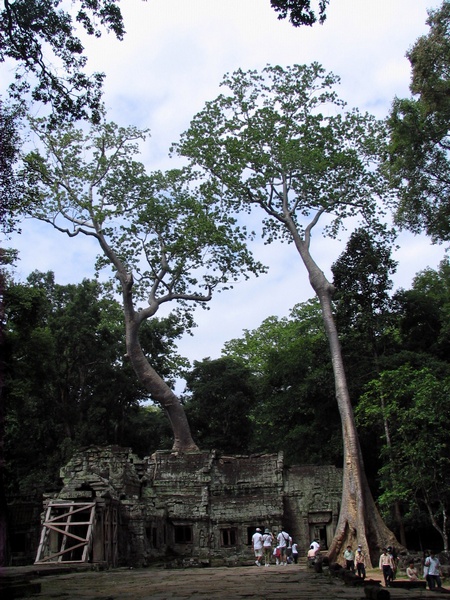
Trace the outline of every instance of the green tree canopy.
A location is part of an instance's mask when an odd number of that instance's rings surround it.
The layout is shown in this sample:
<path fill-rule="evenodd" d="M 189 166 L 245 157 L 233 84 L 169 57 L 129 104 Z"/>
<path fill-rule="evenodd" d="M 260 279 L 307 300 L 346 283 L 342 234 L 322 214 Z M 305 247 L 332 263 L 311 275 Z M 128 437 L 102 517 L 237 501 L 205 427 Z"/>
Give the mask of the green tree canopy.
<path fill-rule="evenodd" d="M 415 508 L 425 509 L 433 526 L 440 534 L 444 550 L 448 550 L 450 495 L 450 487 L 448 483 L 448 474 L 450 467 L 450 458 L 448 450 L 448 415 L 450 410 L 449 395 L 450 378 L 442 379 L 427 369 L 416 370 L 407 365 L 398 369 L 381 373 L 379 378 L 370 384 L 357 409 L 357 415 L 362 426 L 371 427 L 378 426 L 383 440 L 382 454 L 383 466 L 380 471 L 382 491 L 379 502 L 388 511 L 397 500 L 409 508 L 411 514 Z M 383 427 L 384 420 L 389 423 L 390 440 L 388 444 Z"/>
<path fill-rule="evenodd" d="M 448 362 L 450 348 L 449 344 L 450 286 L 450 260 L 446 257 L 440 264 L 437 270 L 428 268 L 417 274 L 414 279 L 411 290 L 399 290 L 394 297 L 394 309 L 397 315 L 398 342 L 403 352 L 421 353 L 429 357 L 433 357 L 441 361 Z"/>
<path fill-rule="evenodd" d="M 112 32 L 121 40 L 125 32 L 121 13 L 116 0 L 75 0 L 70 8 L 61 0 L 4 0 L 3 8 L 0 12 L 0 64 L 11 58 L 16 64 L 15 77 L 10 87 L 11 94 L 17 101 L 22 101 L 26 92 L 31 91 L 32 100 L 51 105 L 55 115 L 66 119 L 91 117 L 98 121 L 100 117 L 101 88 L 104 75 L 99 72 L 89 77 L 84 70 L 87 61 L 82 44 L 76 32 L 77 25 L 81 25 L 88 34 L 97 37 L 101 36 L 101 27 Z"/>
<path fill-rule="evenodd" d="M 161 425 L 159 414 L 142 408 L 141 402 L 148 399 L 148 393 L 138 382 L 126 356 L 122 310 L 119 303 L 105 296 L 98 282 L 86 280 L 79 284 L 61 285 L 55 283 L 53 273 L 35 273 L 30 274 L 25 284 L 9 283 L 5 291 L 4 395 L 6 424 L 5 433 L 5 455 L 7 467 L 7 486 L 10 493 L 17 492 L 49 491 L 57 483 L 60 466 L 69 459 L 75 449 L 88 445 L 113 443 L 129 446 L 142 455 L 163 446 L 167 439 L 167 433 Z M 142 329 L 144 350 L 151 360 L 160 365 L 168 379 L 178 373 L 168 366 L 181 364 L 175 350 L 175 342 L 183 330 L 170 318 L 147 322 Z"/>
<path fill-rule="evenodd" d="M 331 0 L 317 0 L 315 3 L 310 0 L 271 0 L 271 5 L 279 14 L 278 18 L 283 19 L 288 18 L 292 25 L 296 27 L 303 25 L 311 26 L 319 20 L 320 24 L 324 22 L 326 18 L 326 8 L 330 1 Z M 315 8 L 318 12 L 316 16 Z"/>
<path fill-rule="evenodd" d="M 391 258 L 392 244 L 384 239 L 371 235 L 369 231 L 359 228 L 352 233 L 344 251 L 332 265 L 333 281 L 336 291 L 333 297 L 337 323 L 347 364 L 353 365 L 349 384 L 352 398 L 356 401 L 364 384 L 375 376 L 379 371 L 379 362 L 386 349 L 391 344 L 389 325 L 392 310 L 390 292 L 393 286 L 391 278 L 396 269 L 396 262 Z"/>
<path fill-rule="evenodd" d="M 385 125 L 367 114 L 354 110 L 347 111 L 335 88 L 339 80 L 333 73 L 326 73 L 320 64 L 288 66 L 268 66 L 260 72 L 239 70 L 225 76 L 222 85 L 229 91 L 206 103 L 202 111 L 196 115 L 174 150 L 190 159 L 192 164 L 204 172 L 210 187 L 220 203 L 225 203 L 233 210 L 250 213 L 259 209 L 265 240 L 269 243 L 276 239 L 293 243 L 307 271 L 310 282 L 321 304 L 324 326 L 330 348 L 336 395 L 342 426 L 344 450 L 344 484 L 340 519 L 330 551 L 331 556 L 337 556 L 342 546 L 357 541 L 376 554 L 392 535 L 386 528 L 378 513 L 365 478 L 362 459 L 332 306 L 334 287 L 312 257 L 310 236 L 322 225 L 322 234 L 335 237 L 350 217 L 358 219 L 374 232 L 385 231 L 383 212 L 390 194 L 380 171 L 380 157 L 385 141 Z"/>
<path fill-rule="evenodd" d="M 3 232 L 8 233 L 14 228 L 16 221 L 16 215 L 18 214 L 22 201 L 22 190 L 20 182 L 16 174 L 16 167 L 19 157 L 21 144 L 20 137 L 20 119 L 22 115 L 22 111 L 16 106 L 7 105 L 0 99 L 0 228 Z"/>
<path fill-rule="evenodd" d="M 253 431 L 253 426 L 250 416 L 256 401 L 256 391 L 253 377 L 248 367 L 230 357 L 224 357 L 214 360 L 206 359 L 201 362 L 195 361 L 193 370 L 186 376 L 187 388 L 189 395 L 185 401 L 187 414 L 192 428 L 200 446 L 206 448 L 213 448 L 225 453 L 237 454 L 248 453 Z"/>
<path fill-rule="evenodd" d="M 94 124 L 89 134 L 77 129 L 70 123 L 50 131 L 45 120 L 38 120 L 31 122 L 44 148 L 43 152 L 32 152 L 25 159 L 27 169 L 24 175 L 29 185 L 29 213 L 69 236 L 88 235 L 98 242 L 101 252 L 97 262 L 97 268 L 108 267 L 112 272 L 111 283 L 122 295 L 125 319 L 127 354 L 136 373 L 154 400 L 164 408 L 174 430 L 174 450 L 187 450 L 195 448 L 183 408 L 178 398 L 145 356 L 139 337 L 141 326 L 155 315 L 161 306 L 171 302 L 177 317 L 183 315 L 185 328 L 192 325 L 191 313 L 195 305 L 205 305 L 215 291 L 228 289 L 238 280 L 260 272 L 264 268 L 252 258 L 245 244 L 246 235 L 226 209 L 217 205 L 206 187 L 193 187 L 188 171 L 174 170 L 164 173 L 147 173 L 144 166 L 135 160 L 139 142 L 145 139 L 145 133 L 133 127 L 123 128 L 111 123 Z"/>
<path fill-rule="evenodd" d="M 448 241 L 450 237 L 449 209 L 450 173 L 449 153 L 450 145 L 450 1 L 444 0 L 440 8 L 429 12 L 427 23 L 430 27 L 429 33 L 419 38 L 411 50 L 407 53 L 412 69 L 411 91 L 414 98 L 406 99 L 395 99 L 388 122 L 391 135 L 388 159 L 386 165 L 394 184 L 399 190 L 396 217 L 398 223 L 416 233 L 424 231 L 435 241 Z"/>

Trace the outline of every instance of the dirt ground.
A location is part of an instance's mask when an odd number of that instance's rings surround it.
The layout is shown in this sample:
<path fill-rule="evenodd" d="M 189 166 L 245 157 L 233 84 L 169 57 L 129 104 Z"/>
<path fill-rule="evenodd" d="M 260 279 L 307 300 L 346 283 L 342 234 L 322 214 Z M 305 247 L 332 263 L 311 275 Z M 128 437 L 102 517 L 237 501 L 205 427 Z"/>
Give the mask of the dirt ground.
<path fill-rule="evenodd" d="M 115 569 L 99 572 L 91 571 L 56 574 L 41 576 L 33 580 L 41 583 L 41 593 L 32 597 L 41 600 L 184 600 L 206 600 L 220 598 L 227 600 L 246 600 L 254 598 L 260 600 L 346 600 L 361 599 L 365 597 L 363 589 L 345 585 L 340 579 L 324 574 L 319 574 L 301 565 L 259 567 L 255 565 L 250 567 L 197 568 L 183 569 L 165 569 L 161 568 L 137 569 Z M 439 594 L 423 590 L 390 589 L 390 598 L 395 599 L 435 598 Z M 375 570 L 368 573 L 368 578 L 380 579 L 379 572 Z"/>

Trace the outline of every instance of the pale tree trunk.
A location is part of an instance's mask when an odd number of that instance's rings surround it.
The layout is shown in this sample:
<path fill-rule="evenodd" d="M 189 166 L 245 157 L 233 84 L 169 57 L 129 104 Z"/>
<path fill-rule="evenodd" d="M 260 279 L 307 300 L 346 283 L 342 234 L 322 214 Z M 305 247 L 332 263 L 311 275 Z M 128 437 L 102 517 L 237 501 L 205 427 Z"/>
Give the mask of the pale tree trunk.
<path fill-rule="evenodd" d="M 172 449 L 175 452 L 183 452 L 199 450 L 192 437 L 190 427 L 181 401 L 166 383 L 151 366 L 144 354 L 139 339 L 139 330 L 141 323 L 155 314 L 160 305 L 155 301 L 151 307 L 137 311 L 134 310 L 133 289 L 133 277 L 125 268 L 121 261 L 108 245 L 102 234 L 98 233 L 97 238 L 105 254 L 116 268 L 117 278 L 121 282 L 125 323 L 127 355 L 137 376 L 147 390 L 164 411 L 171 425 L 174 437 L 174 441 Z"/>
<path fill-rule="evenodd" d="M 443 542 L 444 550 L 446 553 L 449 549 L 447 530 L 447 520 L 448 522 L 446 507 L 440 502 L 440 511 L 442 515 L 442 527 L 440 526 L 428 501 L 426 492 L 424 490 L 424 502 L 428 511 L 433 528 L 434 527 L 441 537 Z"/>
<path fill-rule="evenodd" d="M 396 523 L 398 524 L 400 537 L 400 542 L 402 546 L 406 546 L 406 535 L 402 517 L 400 503 L 397 501 L 395 501 L 394 506 L 394 514 Z M 390 435 L 389 424 L 386 417 L 385 404 L 383 395 L 381 394 L 380 400 L 383 417 L 384 428 L 385 432 L 386 442 L 391 460 L 391 463 L 393 463 L 392 459 L 393 457 L 392 444 Z M 390 479 L 392 480 L 394 478 L 394 474 L 391 469 Z"/>
<path fill-rule="evenodd" d="M 368 569 L 378 560 L 380 549 L 388 545 L 399 546 L 394 534 L 385 525 L 377 508 L 367 482 L 361 450 L 348 389 L 339 339 L 332 311 L 332 297 L 334 288 L 314 261 L 309 253 L 310 231 L 317 222 L 319 215 L 305 231 L 305 239 L 301 238 L 294 223 L 288 218 L 286 223 L 293 237 L 297 249 L 307 270 L 310 282 L 320 302 L 324 324 L 330 350 L 335 383 L 336 397 L 341 420 L 343 440 L 343 488 L 339 519 L 333 540 L 328 551 L 329 558 L 334 561 L 341 557 L 346 545 L 354 546 L 361 544 L 368 560 Z"/>
<path fill-rule="evenodd" d="M 132 278 L 128 277 L 126 282 L 122 281 L 125 319 L 127 355 L 137 376 L 145 387 L 151 394 L 153 399 L 157 401 L 163 409 L 170 422 L 174 436 L 173 451 L 185 452 L 199 449 L 193 440 L 184 409 L 178 397 L 150 365 L 142 350 L 139 340 L 139 328 L 143 320 L 144 311 L 135 312 L 132 297 Z"/>
<path fill-rule="evenodd" d="M 0 269 L 0 349 L 2 350 L 0 360 L 0 567 L 8 566 L 10 555 L 10 548 L 8 530 L 8 509 L 4 483 L 6 470 L 4 446 L 4 438 L 6 418 L 6 412 L 3 392 L 4 382 L 4 362 L 5 350 L 4 329 L 5 325 L 4 306 L 5 272 Z M 3 252 L 0 248 L 0 257 Z"/>

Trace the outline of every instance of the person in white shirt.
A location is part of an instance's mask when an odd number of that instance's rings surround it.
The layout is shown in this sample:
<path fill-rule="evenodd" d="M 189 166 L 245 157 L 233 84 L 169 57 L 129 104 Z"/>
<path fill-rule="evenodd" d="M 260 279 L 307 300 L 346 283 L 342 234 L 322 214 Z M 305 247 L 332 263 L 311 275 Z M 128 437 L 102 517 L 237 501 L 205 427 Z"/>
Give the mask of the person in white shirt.
<path fill-rule="evenodd" d="M 268 528 L 266 528 L 262 537 L 263 543 L 263 550 L 264 554 L 265 566 L 269 566 L 270 564 L 270 559 L 272 552 L 273 535 L 272 534 Z"/>
<path fill-rule="evenodd" d="M 255 564 L 258 566 L 262 566 L 263 550 L 263 539 L 260 528 L 256 528 L 256 530 L 252 537 L 252 546 L 254 551 L 255 559 Z"/>
<path fill-rule="evenodd" d="M 428 579 L 429 589 L 433 590 L 437 587 L 438 589 L 442 587 L 440 576 L 440 562 L 434 551 L 430 551 L 430 556 L 426 559 L 425 564 L 428 568 Z"/>
<path fill-rule="evenodd" d="M 283 530 L 283 527 L 279 533 L 278 532 L 277 539 L 278 545 L 280 549 L 280 562 L 283 566 L 287 564 L 287 549 L 290 544 L 290 537 L 288 533 Z"/>
<path fill-rule="evenodd" d="M 354 553 L 350 545 L 349 544 L 343 554 L 344 558 L 346 562 L 346 569 L 350 570 L 350 571 L 354 572 L 355 570 L 354 557 L 355 559 Z"/>
<path fill-rule="evenodd" d="M 298 564 L 298 544 L 294 542 L 293 544 L 292 542 L 292 557 L 295 564 Z"/>
<path fill-rule="evenodd" d="M 390 583 L 392 582 L 393 578 L 393 566 L 394 568 L 392 556 L 388 553 L 386 548 L 383 548 L 382 553 L 380 556 L 379 567 L 383 574 L 385 585 L 385 587 L 390 587 Z"/>

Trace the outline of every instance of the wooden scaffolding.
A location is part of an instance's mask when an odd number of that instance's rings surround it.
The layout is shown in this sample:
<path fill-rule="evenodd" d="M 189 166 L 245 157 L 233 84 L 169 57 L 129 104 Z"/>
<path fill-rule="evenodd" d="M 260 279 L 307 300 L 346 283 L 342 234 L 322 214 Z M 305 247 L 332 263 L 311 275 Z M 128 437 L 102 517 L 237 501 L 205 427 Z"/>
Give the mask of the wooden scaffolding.
<path fill-rule="evenodd" d="M 62 563 L 95 563 L 102 562 L 114 568 L 118 563 L 118 503 L 109 499 L 97 499 L 90 502 L 52 500 L 47 504 L 44 521 L 42 525 L 41 536 L 36 557 L 35 564 Z"/>

